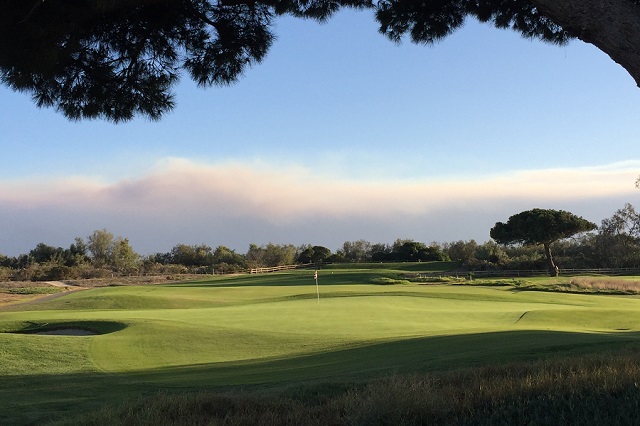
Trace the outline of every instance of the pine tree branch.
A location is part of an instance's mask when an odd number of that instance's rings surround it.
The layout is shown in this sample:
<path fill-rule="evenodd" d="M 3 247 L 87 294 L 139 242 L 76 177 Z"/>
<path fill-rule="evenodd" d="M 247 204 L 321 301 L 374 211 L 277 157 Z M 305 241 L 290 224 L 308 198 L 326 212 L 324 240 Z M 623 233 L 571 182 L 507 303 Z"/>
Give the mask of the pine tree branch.
<path fill-rule="evenodd" d="M 18 24 L 22 24 L 25 23 L 30 20 L 30 19 L 41 6 L 45 1 L 46 0 L 37 0 L 33 7 L 32 7 L 27 15 L 23 20 L 18 22 Z"/>
<path fill-rule="evenodd" d="M 538 9 L 574 36 L 585 42 L 593 45 L 608 55 L 628 72 L 635 81 L 640 87 L 640 7 L 637 2 L 626 0 L 610 0 L 606 1 L 598 0 L 530 0 Z"/>

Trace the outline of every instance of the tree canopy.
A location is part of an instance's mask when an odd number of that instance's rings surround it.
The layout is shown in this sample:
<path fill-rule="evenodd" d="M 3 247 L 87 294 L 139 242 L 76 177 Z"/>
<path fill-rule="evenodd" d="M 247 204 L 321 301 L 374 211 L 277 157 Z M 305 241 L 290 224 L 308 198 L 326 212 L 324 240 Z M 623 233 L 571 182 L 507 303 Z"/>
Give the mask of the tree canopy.
<path fill-rule="evenodd" d="M 30 93 L 38 106 L 55 108 L 70 119 L 100 118 L 117 122 L 129 120 L 138 114 L 155 120 L 174 107 L 173 90 L 182 73 L 186 73 L 201 86 L 227 85 L 236 81 L 246 68 L 261 62 L 274 40 L 273 25 L 276 16 L 285 15 L 324 20 L 343 7 L 375 10 L 380 32 L 395 42 L 407 36 L 417 43 L 432 44 L 460 28 L 469 16 L 501 28 L 510 28 L 527 37 L 561 45 L 572 38 L 579 38 L 598 47 L 619 63 L 640 83 L 640 0 L 611 0 L 605 3 L 592 0 L 301 0 L 128 0 L 59 0 L 51 3 L 40 0 L 7 0 L 0 16 L 0 80 L 13 89 Z"/>
<path fill-rule="evenodd" d="M 497 222 L 490 232 L 490 237 L 500 244 L 508 244 L 543 245 L 547 258 L 550 274 L 557 275 L 557 269 L 551 255 L 550 244 L 558 240 L 570 237 L 576 234 L 593 230 L 597 228 L 595 224 L 583 218 L 562 210 L 541 209 L 537 208 L 516 214 L 510 217 L 506 223 Z"/>

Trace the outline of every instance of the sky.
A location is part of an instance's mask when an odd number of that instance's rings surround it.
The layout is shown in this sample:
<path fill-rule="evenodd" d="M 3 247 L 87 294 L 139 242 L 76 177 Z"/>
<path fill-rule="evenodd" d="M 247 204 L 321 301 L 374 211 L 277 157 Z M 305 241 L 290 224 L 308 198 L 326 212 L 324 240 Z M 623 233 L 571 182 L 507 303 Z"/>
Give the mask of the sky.
<path fill-rule="evenodd" d="M 0 86 L 0 254 L 13 255 L 26 253 L 40 243 L 67 248 L 76 237 L 85 238 L 98 228 L 129 239 L 134 249 L 142 255 L 169 251 L 177 244 L 224 245 L 244 254 L 250 244 L 322 244 L 335 252 L 346 240 L 390 243 L 400 237 L 428 243 L 464 240 L 488 241 L 490 227 L 516 213 L 533 208 L 565 209 L 598 224 L 628 203 L 639 205 L 640 193 L 634 184 L 640 172 L 640 90 L 625 70 L 596 48 L 578 41 L 559 47 L 521 38 L 517 33 L 468 20 L 463 28 L 436 45 L 394 44 L 379 34 L 371 12 L 345 11 L 324 23 L 286 18 L 276 21 L 277 39 L 263 62 L 247 70 L 238 83 L 225 88 L 198 88 L 185 74 L 175 90 L 177 108 L 157 123 L 141 117 L 120 125 L 98 120 L 71 122 L 52 109 L 38 109 L 28 95 Z"/>

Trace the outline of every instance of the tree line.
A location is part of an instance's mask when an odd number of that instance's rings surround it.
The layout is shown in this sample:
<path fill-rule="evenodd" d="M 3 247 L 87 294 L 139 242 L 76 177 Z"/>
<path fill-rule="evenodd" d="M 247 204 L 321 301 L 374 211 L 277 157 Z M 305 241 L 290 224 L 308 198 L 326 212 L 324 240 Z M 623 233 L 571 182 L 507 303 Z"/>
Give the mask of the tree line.
<path fill-rule="evenodd" d="M 392 243 L 372 243 L 365 240 L 347 241 L 334 252 L 323 246 L 307 244 L 303 245 L 283 244 L 250 245 L 245 254 L 221 245 L 214 248 L 205 244 L 194 245 L 177 244 L 168 252 L 142 256 L 135 252 L 127 238 L 116 236 L 104 228 L 84 238 L 76 238 L 68 248 L 56 247 L 41 243 L 27 253 L 12 257 L 0 255 L 0 280 L 54 280 L 108 277 L 118 275 L 184 274 L 189 273 L 224 274 L 242 272 L 253 268 L 300 264 L 384 262 L 456 261 L 459 268 L 467 271 L 498 269 L 544 269 L 548 266 L 544 248 L 539 245 L 515 244 L 500 244 L 494 240 L 481 243 L 471 240 L 427 244 L 408 239 L 398 239 Z M 555 241 L 551 245 L 556 263 L 562 268 L 619 268 L 640 267 L 640 215 L 631 204 L 627 204 L 603 221 L 595 232 L 582 233 L 576 237 Z"/>

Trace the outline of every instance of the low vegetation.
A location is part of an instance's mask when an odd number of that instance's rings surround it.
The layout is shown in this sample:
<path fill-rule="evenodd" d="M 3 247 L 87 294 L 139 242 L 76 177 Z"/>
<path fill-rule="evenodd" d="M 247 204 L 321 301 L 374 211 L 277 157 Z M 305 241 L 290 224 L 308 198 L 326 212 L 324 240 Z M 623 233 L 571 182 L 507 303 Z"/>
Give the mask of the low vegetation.
<path fill-rule="evenodd" d="M 386 277 L 378 277 L 377 278 L 373 278 L 370 282 L 374 284 L 383 285 L 405 285 L 410 283 L 410 281 L 409 280 L 401 279 Z"/>
<path fill-rule="evenodd" d="M 105 229 L 95 231 L 86 238 L 76 238 L 69 248 L 56 247 L 41 243 L 27 253 L 12 257 L 0 255 L 0 281 L 27 281 L 105 279 L 116 277 L 151 275 L 228 274 L 243 272 L 258 268 L 291 265 L 323 266 L 338 269 L 351 269 L 356 262 L 359 269 L 397 269 L 394 265 L 403 264 L 399 269 L 417 272 L 428 272 L 433 262 L 448 262 L 450 269 L 455 269 L 463 273 L 492 270 L 522 270 L 547 269 L 548 260 L 544 253 L 553 251 L 555 261 L 560 269 L 611 268 L 640 268 L 640 216 L 629 203 L 604 220 L 597 232 L 584 233 L 570 239 L 554 240 L 572 233 L 562 232 L 547 240 L 544 251 L 541 246 L 530 246 L 521 244 L 503 245 L 490 241 L 480 244 L 473 240 L 426 244 L 408 239 L 398 239 L 392 243 L 372 243 L 364 240 L 346 241 L 334 253 L 327 247 L 308 244 L 299 245 L 270 243 L 260 246 L 251 243 L 246 253 L 239 253 L 223 245 L 213 248 L 205 244 L 193 245 L 177 244 L 169 251 L 142 256 L 136 253 L 127 238 L 117 237 Z M 527 239 L 518 238 L 499 240 L 503 242 L 532 242 Z M 579 230 L 590 229 L 590 225 Z"/>
<path fill-rule="evenodd" d="M 630 279 L 603 277 L 576 277 L 578 278 L 571 278 L 570 285 L 572 289 L 578 289 L 578 291 L 583 291 L 595 293 L 630 294 L 640 294 L 640 279 L 634 277 Z"/>
<path fill-rule="evenodd" d="M 3 291 L 0 288 L 0 292 L 5 292 L 11 294 L 31 295 L 34 294 L 53 294 L 58 293 L 65 290 L 54 287 L 49 286 L 47 287 L 20 287 L 10 288 Z"/>
<path fill-rule="evenodd" d="M 637 277 L 615 277 L 593 276 L 586 276 L 584 277 L 567 277 L 555 280 L 533 279 L 515 279 L 508 281 L 497 281 L 507 284 L 511 283 L 515 287 L 520 290 L 576 293 L 595 294 L 630 295 L 640 294 L 640 279 Z"/>
<path fill-rule="evenodd" d="M 468 276 L 444 276 L 411 277 L 408 281 L 416 283 L 433 284 L 471 285 L 480 286 L 499 286 L 512 287 L 518 290 L 593 294 L 634 295 L 640 294 L 640 278 L 635 276 L 620 277 L 594 276 L 561 277 L 553 278 L 545 277 L 523 278 L 508 278 L 474 279 Z"/>
<path fill-rule="evenodd" d="M 426 374 L 394 375 L 359 384 L 337 383 L 321 385 L 309 385 L 272 393 L 202 392 L 194 394 L 162 394 L 104 408 L 60 423 L 67 425 L 135 424 L 140 425 L 239 425 L 244 424 L 275 425 L 439 425 L 556 424 L 564 422 L 588 425 L 621 424 L 638 424 L 640 418 L 640 352 L 634 347 L 615 352 L 540 361 Z"/>

